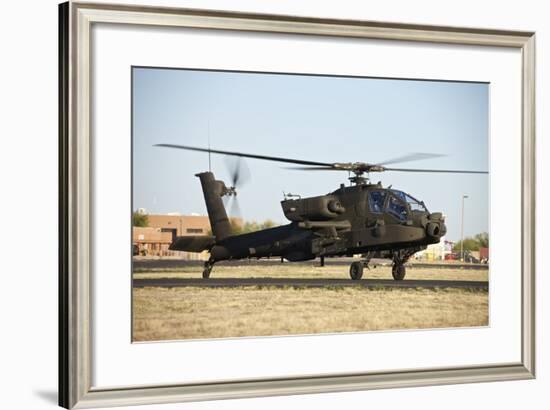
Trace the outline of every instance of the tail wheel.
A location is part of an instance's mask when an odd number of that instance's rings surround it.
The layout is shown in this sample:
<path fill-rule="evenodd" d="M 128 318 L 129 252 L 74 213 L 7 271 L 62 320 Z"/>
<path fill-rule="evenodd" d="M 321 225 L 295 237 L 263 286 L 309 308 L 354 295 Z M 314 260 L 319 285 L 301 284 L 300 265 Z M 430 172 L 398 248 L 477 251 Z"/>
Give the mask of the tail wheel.
<path fill-rule="evenodd" d="M 403 280 L 406 274 L 406 269 L 404 265 L 402 264 L 394 264 L 392 268 L 392 275 L 394 279 L 394 280 L 398 281 Z"/>
<path fill-rule="evenodd" d="M 362 278 L 363 272 L 363 267 L 364 267 L 362 262 L 352 262 L 350 266 L 350 276 L 352 280 L 359 280 Z"/>
<path fill-rule="evenodd" d="M 211 271 L 213 267 L 213 265 L 207 262 L 206 262 L 204 266 L 204 269 L 202 275 L 203 279 L 208 279 L 210 276 Z"/>

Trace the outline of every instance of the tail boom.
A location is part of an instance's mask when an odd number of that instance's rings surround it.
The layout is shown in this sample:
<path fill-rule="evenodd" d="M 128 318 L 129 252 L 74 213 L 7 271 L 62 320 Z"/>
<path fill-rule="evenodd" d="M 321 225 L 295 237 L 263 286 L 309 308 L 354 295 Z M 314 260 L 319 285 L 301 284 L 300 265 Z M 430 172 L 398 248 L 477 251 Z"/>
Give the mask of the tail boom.
<path fill-rule="evenodd" d="M 178 236 L 172 243 L 169 248 L 171 250 L 191 252 L 195 252 L 199 253 L 206 250 L 210 250 L 215 244 L 215 238 L 211 236 Z"/>

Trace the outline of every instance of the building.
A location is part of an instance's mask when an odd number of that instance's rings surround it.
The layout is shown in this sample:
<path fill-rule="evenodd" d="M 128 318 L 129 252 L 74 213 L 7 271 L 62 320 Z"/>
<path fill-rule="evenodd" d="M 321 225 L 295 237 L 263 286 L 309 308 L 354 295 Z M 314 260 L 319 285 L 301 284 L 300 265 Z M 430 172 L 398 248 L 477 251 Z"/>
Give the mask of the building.
<path fill-rule="evenodd" d="M 193 260 L 204 260 L 208 259 L 208 252 L 196 253 L 176 251 L 169 250 L 169 246 L 177 236 L 211 235 L 211 231 L 208 216 L 198 215 L 159 214 L 147 214 L 147 227 L 133 227 L 133 243 L 134 255 L 142 257 L 169 257 Z M 140 210 L 140 213 L 145 214 L 145 210 Z"/>
<path fill-rule="evenodd" d="M 481 263 L 488 263 L 489 261 L 489 248 L 487 247 L 481 247 L 479 251 L 479 258 Z"/>
<path fill-rule="evenodd" d="M 452 253 L 453 242 L 449 241 L 446 241 L 444 237 L 442 237 L 439 243 L 433 244 L 428 245 L 426 249 L 416 253 L 415 255 L 415 259 L 425 261 L 442 261 L 446 259 L 446 255 Z"/>
<path fill-rule="evenodd" d="M 200 235 L 210 235 L 210 225 L 208 216 L 200 215 L 189 215 L 167 214 L 152 214 L 148 215 L 148 227 L 161 228 L 163 232 L 170 232 L 177 236 Z"/>
<path fill-rule="evenodd" d="M 132 238 L 135 255 L 146 256 L 158 256 L 167 255 L 169 251 L 169 247 L 172 241 L 172 234 L 169 232 L 163 232 L 161 228 L 145 227 L 133 227 Z"/>
<path fill-rule="evenodd" d="M 133 243 L 134 255 L 142 257 L 154 258 L 155 257 L 170 257 L 191 260 L 207 260 L 209 256 L 208 252 L 196 253 L 169 250 L 169 246 L 177 236 L 196 236 L 211 235 L 211 229 L 208 216 L 202 215 L 181 215 L 176 213 L 164 214 L 147 214 L 143 208 L 136 211 L 141 214 L 147 215 L 147 227 L 133 227 Z M 242 226 L 242 218 L 231 218 L 231 223 L 238 226 Z"/>

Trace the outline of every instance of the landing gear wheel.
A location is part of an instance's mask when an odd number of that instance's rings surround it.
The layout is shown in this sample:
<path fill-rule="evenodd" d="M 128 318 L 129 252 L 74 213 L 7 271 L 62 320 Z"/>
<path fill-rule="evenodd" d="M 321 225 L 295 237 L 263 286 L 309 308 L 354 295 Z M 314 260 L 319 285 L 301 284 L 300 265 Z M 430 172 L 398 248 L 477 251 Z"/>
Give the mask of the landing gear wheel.
<path fill-rule="evenodd" d="M 205 266 L 202 275 L 203 279 L 207 279 L 211 276 L 210 275 L 213 265 L 208 263 L 205 263 Z"/>
<path fill-rule="evenodd" d="M 363 268 L 364 266 L 362 262 L 352 262 L 350 266 L 350 276 L 352 280 L 359 280 L 362 278 L 363 272 Z"/>
<path fill-rule="evenodd" d="M 392 267 L 392 275 L 394 279 L 394 280 L 399 281 L 404 279 L 406 273 L 406 269 L 404 265 L 402 264 L 394 264 Z"/>

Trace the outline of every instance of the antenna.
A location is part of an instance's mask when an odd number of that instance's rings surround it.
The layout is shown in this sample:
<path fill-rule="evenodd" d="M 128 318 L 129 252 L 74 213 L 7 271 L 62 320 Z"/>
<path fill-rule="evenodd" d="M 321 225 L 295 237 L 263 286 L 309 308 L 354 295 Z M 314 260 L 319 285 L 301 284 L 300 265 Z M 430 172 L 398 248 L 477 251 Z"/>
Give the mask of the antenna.
<path fill-rule="evenodd" d="M 210 147 L 211 149 L 210 142 L 210 120 L 208 120 L 208 156 L 209 172 L 211 172 L 211 156 Z"/>

